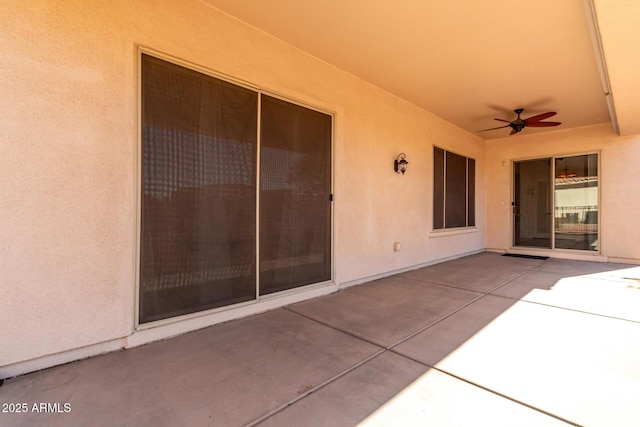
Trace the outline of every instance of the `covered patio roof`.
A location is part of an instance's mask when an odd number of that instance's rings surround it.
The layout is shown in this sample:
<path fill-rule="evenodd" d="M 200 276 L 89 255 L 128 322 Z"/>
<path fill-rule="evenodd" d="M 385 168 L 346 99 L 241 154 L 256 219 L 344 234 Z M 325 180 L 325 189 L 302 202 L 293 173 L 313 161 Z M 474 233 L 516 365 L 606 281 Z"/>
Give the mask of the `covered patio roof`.
<path fill-rule="evenodd" d="M 568 1 L 540 0 L 529 6 L 506 0 L 488 0 L 477 2 L 406 0 L 401 3 L 385 2 L 326 0 L 322 2 L 300 2 L 281 0 L 203 0 L 213 6 L 282 40 L 405 99 L 472 133 L 498 125 L 493 118 L 515 119 L 514 108 L 525 108 L 523 118 L 548 111 L 557 111 L 562 130 L 612 121 L 621 135 L 640 134 L 640 105 L 637 94 L 640 53 L 628 47 L 640 43 L 637 29 L 640 18 L 640 2 L 609 0 L 576 0 Z M 487 140 L 508 136 L 507 128 L 477 134 Z M 528 128 L 526 133 L 546 132 L 557 128 Z"/>

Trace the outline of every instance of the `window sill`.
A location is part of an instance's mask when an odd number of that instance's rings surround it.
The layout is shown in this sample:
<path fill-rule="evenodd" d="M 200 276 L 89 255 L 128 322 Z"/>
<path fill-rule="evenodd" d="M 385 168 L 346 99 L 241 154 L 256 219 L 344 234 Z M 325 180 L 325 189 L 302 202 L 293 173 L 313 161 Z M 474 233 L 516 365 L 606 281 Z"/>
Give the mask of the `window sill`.
<path fill-rule="evenodd" d="M 477 227 L 464 227 L 466 228 L 445 229 L 439 230 L 435 230 L 429 233 L 429 238 L 442 237 L 454 235 L 473 233 L 480 231 Z"/>

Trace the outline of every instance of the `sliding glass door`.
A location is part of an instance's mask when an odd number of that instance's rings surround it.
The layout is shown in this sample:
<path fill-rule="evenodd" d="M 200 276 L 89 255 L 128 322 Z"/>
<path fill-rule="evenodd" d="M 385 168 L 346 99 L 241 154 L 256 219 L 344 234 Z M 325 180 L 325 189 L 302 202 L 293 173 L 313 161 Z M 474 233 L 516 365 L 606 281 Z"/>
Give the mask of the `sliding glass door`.
<path fill-rule="evenodd" d="M 255 92 L 144 54 L 142 89 L 142 169 L 140 295 L 140 323 L 147 322 L 255 299 L 256 252 L 255 248 L 257 126 L 258 98 Z"/>
<path fill-rule="evenodd" d="M 263 95 L 261 107 L 262 120 L 261 138 L 260 231 L 260 295 L 266 294 L 314 283 L 331 280 L 331 224 L 330 220 L 331 174 L 331 116 L 275 98 Z"/>
<path fill-rule="evenodd" d="M 552 219 L 551 212 L 551 158 L 540 159 L 518 162 L 514 163 L 514 204 L 513 208 L 514 216 L 514 245 L 521 246 L 551 248 L 551 223 Z"/>
<path fill-rule="evenodd" d="M 598 154 L 587 154 L 574 156 L 546 158 L 514 162 L 514 199 L 513 203 L 514 225 L 514 246 L 598 251 Z"/>
<path fill-rule="evenodd" d="M 138 323 L 145 323 L 258 299 L 262 295 L 331 280 L 331 154 L 332 120 L 331 116 L 146 54 L 142 54 L 141 111 L 142 144 L 141 161 L 139 308 Z"/>
<path fill-rule="evenodd" d="M 559 157 L 555 159 L 555 248 L 574 249 L 598 251 L 598 162 L 595 154 L 567 157 Z"/>

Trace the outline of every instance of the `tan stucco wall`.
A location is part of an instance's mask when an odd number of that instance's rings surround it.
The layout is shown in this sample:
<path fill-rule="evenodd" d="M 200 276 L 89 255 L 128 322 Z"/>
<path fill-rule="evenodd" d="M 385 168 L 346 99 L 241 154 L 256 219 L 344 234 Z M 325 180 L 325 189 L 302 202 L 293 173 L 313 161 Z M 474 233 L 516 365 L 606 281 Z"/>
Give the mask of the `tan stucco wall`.
<path fill-rule="evenodd" d="M 513 160 L 596 152 L 600 153 L 600 208 L 601 234 L 599 238 L 601 253 L 606 259 L 633 263 L 640 262 L 640 228 L 635 218 L 640 210 L 640 197 L 638 197 L 638 185 L 640 181 L 640 169 L 637 165 L 640 154 L 640 135 L 630 136 L 619 136 L 614 133 L 610 124 L 535 134 L 521 135 L 488 141 L 486 147 L 487 186 L 492 190 L 487 192 L 487 248 L 505 250 L 512 246 L 511 212 L 512 190 L 511 177 Z"/>
<path fill-rule="evenodd" d="M 37 1 L 7 0 L 0 9 L 2 52 L 0 67 L 0 225 L 0 294 L 3 302 L 0 312 L 0 367 L 19 362 L 125 337 L 131 334 L 134 326 L 137 171 L 137 45 L 145 46 L 252 83 L 279 94 L 335 112 L 335 267 L 337 284 L 352 283 L 389 272 L 485 248 L 484 141 L 400 99 L 235 20 L 196 0 Z M 477 159 L 477 232 L 430 239 L 432 199 L 432 148 L 434 144 Z M 393 159 L 404 151 L 410 164 L 405 177 L 392 172 Z M 402 251 L 393 252 L 393 242 L 401 241 Z"/>

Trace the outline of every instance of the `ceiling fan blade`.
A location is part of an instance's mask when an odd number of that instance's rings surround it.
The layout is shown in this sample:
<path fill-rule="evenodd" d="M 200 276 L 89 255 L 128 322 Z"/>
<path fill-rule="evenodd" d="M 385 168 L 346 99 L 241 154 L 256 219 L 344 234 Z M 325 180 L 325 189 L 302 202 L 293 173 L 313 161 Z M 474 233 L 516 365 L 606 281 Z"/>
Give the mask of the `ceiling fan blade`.
<path fill-rule="evenodd" d="M 548 127 L 557 126 L 561 124 L 561 122 L 536 122 L 532 123 L 528 123 L 527 126 L 532 127 Z"/>
<path fill-rule="evenodd" d="M 510 122 L 511 121 L 502 119 L 496 118 L 494 118 L 494 120 L 503 122 L 510 123 Z"/>
<path fill-rule="evenodd" d="M 480 130 L 476 132 L 481 132 L 493 130 L 505 128 L 510 126 L 508 125 L 504 125 L 506 126 L 503 126 L 492 128 L 481 130 Z"/>
<path fill-rule="evenodd" d="M 531 125 L 531 123 L 538 122 L 545 119 L 553 116 L 557 114 L 556 112 L 549 112 L 545 113 L 530 117 L 524 120 L 528 124 L 526 125 Z"/>

